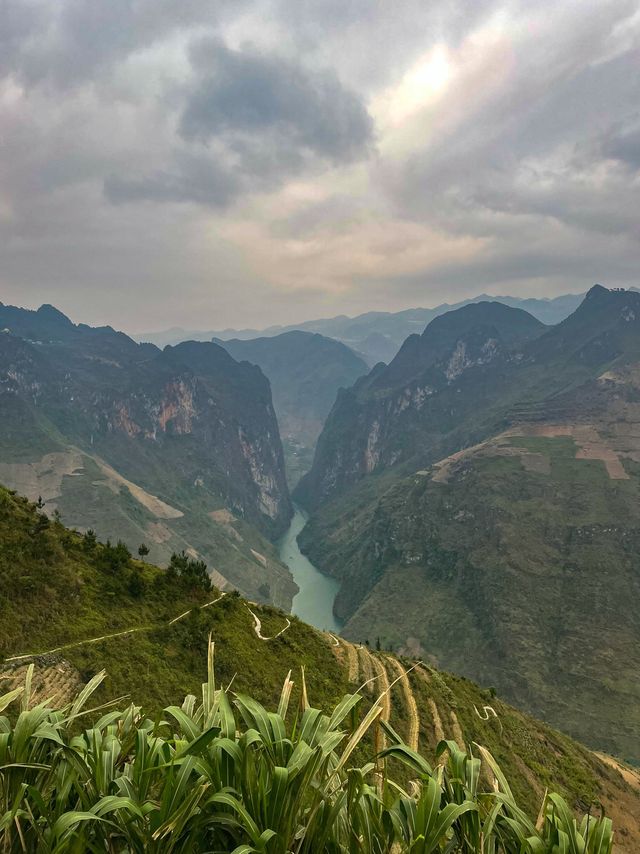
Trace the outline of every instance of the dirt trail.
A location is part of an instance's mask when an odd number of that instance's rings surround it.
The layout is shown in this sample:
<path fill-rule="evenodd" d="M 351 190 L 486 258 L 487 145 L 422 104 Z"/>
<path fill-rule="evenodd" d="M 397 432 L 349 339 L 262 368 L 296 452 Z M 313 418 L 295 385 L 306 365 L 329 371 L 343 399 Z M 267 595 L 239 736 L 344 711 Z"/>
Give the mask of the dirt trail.
<path fill-rule="evenodd" d="M 382 705 L 382 712 L 381 719 L 386 722 L 389 722 L 391 713 L 390 685 L 386 669 L 382 660 L 371 654 L 367 649 L 367 653 L 370 659 L 377 677 L 377 683 L 375 691 L 378 695 L 384 694 L 381 701 Z"/>
<path fill-rule="evenodd" d="M 428 698 L 428 703 L 432 718 L 435 735 L 436 746 L 441 741 L 445 740 L 445 736 L 441 720 L 437 706 L 435 702 L 432 698 Z"/>
<path fill-rule="evenodd" d="M 76 648 L 80 646 L 97 643 L 101 641 L 141 632 L 148 631 L 159 628 L 164 624 L 154 624 L 152 625 L 135 627 L 114 633 L 70 643 L 51 649 L 41 652 L 15 655 L 5 659 L 6 662 L 18 661 L 24 659 L 30 659 L 53 654 L 60 652 L 64 650 Z M 169 621 L 166 625 L 171 625 L 183 619 L 190 614 L 193 609 L 186 611 Z M 220 601 L 227 593 L 222 593 L 219 597 L 198 607 L 200 610 L 207 608 Z"/>
<path fill-rule="evenodd" d="M 418 749 L 420 721 L 417 704 L 411 686 L 408 675 L 399 661 L 392 658 L 387 659 L 399 678 L 401 687 L 402 688 L 409 717 L 409 725 L 407 737 L 407 744 L 412 750 L 417 751 Z"/>
<path fill-rule="evenodd" d="M 261 628 L 262 626 L 261 621 L 252 609 L 247 604 L 247 608 L 254 619 L 254 631 L 258 638 L 264 641 L 274 640 L 285 632 L 291 625 L 290 619 L 286 618 L 286 625 L 276 634 L 272 636 L 266 637 L 261 634 Z"/>
<path fill-rule="evenodd" d="M 451 722 L 453 734 L 453 737 L 458 746 L 461 750 L 466 751 L 466 747 L 464 737 L 456 714 L 454 710 L 451 710 L 450 715 Z"/>
<path fill-rule="evenodd" d="M 348 670 L 348 678 L 351 683 L 356 683 L 359 678 L 359 663 L 358 652 L 354 645 L 350 643 L 346 643 L 345 646 L 347 654 Z"/>

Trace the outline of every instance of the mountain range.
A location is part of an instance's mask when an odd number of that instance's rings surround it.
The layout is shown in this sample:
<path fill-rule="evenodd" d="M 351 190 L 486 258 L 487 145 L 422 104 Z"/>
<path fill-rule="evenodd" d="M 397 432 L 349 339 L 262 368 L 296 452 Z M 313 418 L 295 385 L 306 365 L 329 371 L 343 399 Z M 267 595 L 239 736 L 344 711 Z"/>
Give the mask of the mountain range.
<path fill-rule="evenodd" d="M 312 468 L 294 494 L 313 514 L 300 539 L 302 548 L 319 567 L 343 582 L 334 610 L 345 623 L 344 636 L 356 640 L 369 635 L 496 688 L 500 694 L 591 744 L 599 743 L 635 761 L 640 761 L 640 620 L 635 606 L 640 588 L 640 293 L 593 287 L 572 315 L 550 329 L 523 311 L 492 302 L 466 306 L 433 320 L 421 336 L 411 336 L 388 366 L 378 366 L 338 397 L 319 439 Z"/>
<path fill-rule="evenodd" d="M 8 520 L 0 550 L 5 586 L 18 592 L 5 599 L 0 641 L 5 653 L 72 646 L 63 663 L 38 658 L 45 682 L 59 664 L 82 681 L 112 655 L 116 689 L 138 658 L 148 670 L 142 686 L 152 704 L 168 691 L 188 690 L 199 656 L 190 644 L 212 627 L 230 648 L 229 669 L 248 656 L 253 690 L 262 677 L 265 694 L 275 690 L 268 662 L 246 640 L 267 633 L 286 660 L 319 668 L 315 686 L 333 702 L 336 686 L 398 671 L 391 649 L 427 675 L 401 679 L 399 723 L 415 741 L 415 696 L 421 700 L 420 735 L 429 746 L 442 734 L 482 736 L 510 762 L 526 755 L 524 791 L 544 787 L 548 748 L 580 770 L 580 782 L 565 775 L 563 786 L 574 795 L 598 765 L 507 704 L 512 703 L 597 749 L 640 763 L 640 620 L 636 603 L 640 585 L 640 293 L 594 286 L 564 320 L 551 326 L 522 308 L 494 300 L 475 300 L 433 317 L 422 333 L 407 335 L 394 357 L 366 371 L 366 364 L 348 345 L 318 333 L 292 330 L 251 340 L 187 341 L 161 349 L 110 329 L 76 325 L 50 305 L 31 311 L 0 305 L 0 483 L 38 503 L 37 508 L 5 490 L 0 496 Z M 289 610 L 297 587 L 273 544 L 287 528 L 293 511 L 286 475 L 310 518 L 298 542 L 317 567 L 341 582 L 333 610 L 343 626 L 340 638 L 318 633 L 258 602 Z M 148 544 L 151 563 L 170 564 L 169 580 L 206 565 L 225 616 L 199 612 L 211 602 L 181 587 L 168 591 L 160 571 L 125 556 Z M 499 739 L 475 719 L 488 704 L 497 712 Z M 173 677 L 163 684 L 162 656 L 177 664 Z M 121 646 L 135 624 L 145 643 Z M 199 617 L 168 631 L 173 619 L 195 611 Z M 94 646 L 81 638 L 110 636 Z M 94 529 L 108 544 L 95 544 Z"/>
<path fill-rule="evenodd" d="M 211 342 L 189 342 L 160 350 L 152 344 L 141 345 L 114 329 L 76 325 L 50 305 L 31 311 L 0 305 L 0 482 L 35 500 L 40 496 L 50 513 L 57 510 L 67 523 L 80 529 L 96 528 L 111 540 L 123 539 L 132 549 L 145 542 L 154 561 L 165 563 L 175 550 L 205 559 L 219 584 L 236 586 L 258 601 L 274 601 L 288 608 L 297 589 L 271 542 L 287 528 L 292 511 L 285 475 L 284 459 L 269 383 L 257 366 L 236 362 L 226 350 Z"/>
<path fill-rule="evenodd" d="M 584 294 L 568 294 L 552 298 L 522 298 L 506 296 L 493 297 L 483 294 L 476 297 L 451 304 L 444 303 L 434 308 L 417 308 L 394 312 L 369 312 L 353 317 L 342 315 L 331 318 L 312 320 L 286 326 L 272 326 L 262 330 L 250 329 L 227 329 L 219 331 L 186 330 L 178 327 L 159 332 L 134 334 L 136 341 L 152 342 L 159 346 L 178 343 L 185 340 L 205 340 L 254 339 L 258 337 L 271 337 L 294 330 L 298 330 L 321 334 L 340 341 L 353 349 L 372 366 L 380 361 L 389 362 L 409 335 L 420 332 L 436 317 L 471 303 L 493 301 L 525 310 L 545 324 L 553 325 L 560 322 L 575 310 L 584 298 Z"/>
<path fill-rule="evenodd" d="M 367 364 L 352 350 L 341 342 L 319 334 L 294 330 L 270 337 L 262 337 L 249 340 L 233 339 L 217 342 L 238 361 L 245 361 L 258 365 L 270 382 L 291 484 L 295 485 L 299 478 L 310 466 L 316 441 L 340 388 L 349 387 L 361 376 L 368 372 Z"/>

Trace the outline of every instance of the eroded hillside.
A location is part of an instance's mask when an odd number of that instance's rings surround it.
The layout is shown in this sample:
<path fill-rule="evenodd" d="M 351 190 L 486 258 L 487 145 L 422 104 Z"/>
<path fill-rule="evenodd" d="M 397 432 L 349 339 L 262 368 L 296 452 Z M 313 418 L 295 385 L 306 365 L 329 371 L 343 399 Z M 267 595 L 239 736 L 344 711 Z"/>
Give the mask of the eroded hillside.
<path fill-rule="evenodd" d="M 214 343 L 187 343 L 160 351 L 151 345 L 140 345 L 109 328 L 97 329 L 75 324 L 49 306 L 33 312 L 1 306 L 0 315 L 0 395 L 3 417 L 0 426 L 0 479 L 35 500 L 41 495 L 47 512 L 59 511 L 66 522 L 81 529 L 98 528 L 104 538 L 123 539 L 133 549 L 143 542 L 150 546 L 152 559 L 164 564 L 173 551 L 184 549 L 205 559 L 222 583 L 233 585 L 258 599 L 288 606 L 295 589 L 287 569 L 280 564 L 269 542 L 285 529 L 291 514 L 282 449 L 268 382 L 256 366 L 239 364 Z M 222 511 L 231 515 L 221 524 L 217 515 Z"/>

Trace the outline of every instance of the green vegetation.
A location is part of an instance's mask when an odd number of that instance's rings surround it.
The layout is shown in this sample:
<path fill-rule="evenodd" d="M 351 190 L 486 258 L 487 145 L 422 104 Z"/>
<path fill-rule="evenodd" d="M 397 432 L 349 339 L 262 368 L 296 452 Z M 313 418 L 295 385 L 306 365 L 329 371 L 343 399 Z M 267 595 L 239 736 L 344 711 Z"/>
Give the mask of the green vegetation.
<path fill-rule="evenodd" d="M 640 549 L 640 294 L 595 286 L 572 316 L 554 328 L 527 332 L 526 315 L 500 310 L 492 303 L 464 308 L 435 319 L 422 336 L 409 337 L 391 364 L 378 368 L 339 397 L 320 436 L 312 468 L 296 489 L 296 498 L 312 514 L 299 543 L 313 563 L 342 582 L 335 613 L 345 624 L 344 635 L 355 640 L 380 637 L 382 647 L 429 657 L 431 662 L 497 688 L 502 696 L 593 746 L 640 764 L 640 617 L 633 598 L 638 586 L 637 556 Z"/>
<path fill-rule="evenodd" d="M 136 705 L 121 711 L 105 708 L 101 717 L 84 729 L 90 697 L 105 676 L 100 672 L 67 706 L 57 709 L 46 702 L 31 704 L 32 665 L 22 686 L 0 697 L 0 732 L 0 841 L 4 852 L 54 852 L 97 851 L 122 852 L 223 851 L 271 854 L 338 854 L 342 852 L 428 854 L 439 852 L 523 854 L 610 854 L 613 842 L 611 819 L 586 815 L 578 822 L 565 800 L 556 794 L 545 794 L 536 823 L 518 806 L 507 780 L 492 755 L 481 746 L 462 752 L 454 741 L 442 741 L 436 752 L 441 762 L 434 768 L 406 745 L 389 724 L 380 723 L 383 695 L 360 718 L 361 694 L 346 694 L 328 714 L 310 706 L 304 684 L 297 708 L 291 703 L 292 681 L 287 675 L 274 712 L 270 711 L 250 696 L 215 687 L 212 644 L 209 640 L 207 683 L 202 685 L 202 702 L 189 694 L 180 706 L 166 706 L 161 717 L 148 719 Z M 384 732 L 389 744 L 361 766 L 355 758 L 370 730 L 376 744 Z M 393 772 L 401 764 L 414 780 L 404 788 Z"/>
<path fill-rule="evenodd" d="M 49 306 L 34 312 L 0 305 L 0 328 L 7 330 L 0 338 L 0 481 L 34 499 L 41 495 L 50 513 L 55 506 L 69 526 L 100 531 L 101 538 L 124 541 L 133 552 L 144 542 L 151 562 L 165 565 L 173 552 L 195 553 L 229 583 L 253 599 L 264 600 L 260 590 L 268 590 L 269 602 L 288 608 L 297 588 L 269 543 L 286 529 L 291 511 L 282 449 L 268 381 L 255 366 L 236 362 L 226 351 L 211 342 L 187 343 L 161 351 L 150 345 L 140 345 L 113 329 L 76 326 Z M 215 519 L 214 513 L 228 511 L 243 521 L 249 533 L 239 538 L 231 526 Z M 267 558 L 266 565 L 251 550 Z"/>
<path fill-rule="evenodd" d="M 636 588 L 640 522 L 640 481 L 637 464 L 623 460 L 628 479 L 610 479 L 602 459 L 575 459 L 579 447 L 572 438 L 518 436 L 489 443 L 453 465 L 445 480 L 432 479 L 437 470 L 396 480 L 371 501 L 374 478 L 366 482 L 368 493 L 362 505 L 353 500 L 365 487 L 314 515 L 301 539 L 317 566 L 340 568 L 343 586 L 337 603 L 347 621 L 344 635 L 355 640 L 380 637 L 383 646 L 429 656 L 437 665 L 496 688 L 503 697 L 591 745 L 637 763 L 640 720 L 640 617 L 629 605 L 629 591 Z"/>
<path fill-rule="evenodd" d="M 0 487 L 0 587 L 12 595 L 0 597 L 0 654 L 36 652 L 111 632 L 158 623 L 158 614 L 170 613 L 202 603 L 205 596 L 200 567 L 176 584 L 160 569 L 133 559 L 123 542 L 99 544 L 92 529 L 83 535 L 68 530 L 57 520 L 52 521 L 32 503 Z M 178 554 L 175 559 L 181 566 L 185 559 Z M 194 562 L 189 560 L 187 566 L 193 568 Z"/>
<path fill-rule="evenodd" d="M 0 665 L 2 691 L 19 686 L 31 661 L 36 665 L 32 682 L 33 705 L 54 694 L 65 700 L 105 667 L 107 675 L 95 692 L 95 703 L 131 696 L 155 720 L 168 704 L 180 704 L 185 695 L 196 693 L 206 666 L 207 637 L 212 636 L 216 644 L 216 669 L 219 682 L 240 694 L 249 694 L 269 709 L 277 706 L 284 675 L 304 669 L 309 696 L 327 714 L 343 697 L 367 681 L 359 707 L 364 716 L 375 702 L 380 681 L 370 682 L 372 664 L 393 683 L 401 663 L 417 707 L 418 721 L 414 721 L 402 684 L 391 688 L 391 726 L 410 741 L 413 722 L 416 726 L 418 752 L 434 761 L 439 740 L 457 738 L 460 744 L 483 743 L 500 763 L 522 808 L 534 819 L 546 787 L 554 788 L 578 813 L 602 802 L 634 845 L 640 836 L 627 817 L 640 813 L 640 794 L 624 784 L 619 774 L 587 750 L 468 681 L 429 668 L 410 659 L 397 660 L 381 651 L 361 650 L 314 629 L 272 607 L 250 604 L 237 594 L 203 589 L 201 572 L 181 578 L 183 567 L 194 563 L 178 553 L 176 576 L 132 558 L 122 544 L 101 545 L 92 530 L 81 536 L 46 518 L 33 503 L 0 489 L 0 585 L 12 595 L 0 597 L 0 629 L 4 663 Z M 353 757 L 361 765 L 375 752 L 375 732 L 369 731 Z M 400 785 L 408 785 L 410 771 L 398 765 L 393 776 Z M 301 681 L 297 679 L 290 696 L 293 705 L 303 702 Z M 263 641 L 256 633 L 254 614 L 260 618 Z"/>

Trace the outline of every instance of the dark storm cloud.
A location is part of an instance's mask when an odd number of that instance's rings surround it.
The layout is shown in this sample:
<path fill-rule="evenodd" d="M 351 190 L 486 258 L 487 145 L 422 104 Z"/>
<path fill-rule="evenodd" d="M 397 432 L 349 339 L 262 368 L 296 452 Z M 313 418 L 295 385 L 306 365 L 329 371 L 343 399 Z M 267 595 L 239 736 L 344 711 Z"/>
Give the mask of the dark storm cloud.
<path fill-rule="evenodd" d="M 189 52 L 195 75 L 183 94 L 184 102 L 179 121 L 179 132 L 186 150 L 175 152 L 167 169 L 135 176 L 114 174 L 105 181 L 105 195 L 112 201 L 194 202 L 215 207 L 224 207 L 242 193 L 276 189 L 286 178 L 314 168 L 316 160 L 338 163 L 348 163 L 367 154 L 373 135 L 372 121 L 359 97 L 342 86 L 336 75 L 329 71 L 311 71 L 288 59 L 249 48 L 231 50 L 217 38 L 198 39 Z"/>
<path fill-rule="evenodd" d="M 231 50 L 218 40 L 209 39 L 198 42 L 192 49 L 192 61 L 198 77 L 188 98 L 180 123 L 180 131 L 185 139 L 206 142 L 214 136 L 229 134 L 258 134 L 272 140 L 286 140 L 291 147 L 305 149 L 327 159 L 339 162 L 349 161 L 365 153 L 372 138 L 372 121 L 359 97 L 344 87 L 332 71 L 310 71 L 300 64 L 276 55 L 269 55 L 250 48 Z"/>
<path fill-rule="evenodd" d="M 57 302 L 78 309 L 85 318 L 151 328 L 176 319 L 192 327 L 212 303 L 229 314 L 204 325 L 254 324 L 298 319 L 277 314 L 300 298 L 309 314 L 381 308 L 399 308 L 484 289 L 551 293 L 585 288 L 596 278 L 610 285 L 629 284 L 640 264 L 640 17 L 637 1 L 465 0 L 171 0 L 0 0 L 0 300 Z M 443 81 L 430 81 L 428 65 L 436 48 L 449 63 Z M 253 295 L 258 317 L 240 317 L 247 309 Z M 174 297 L 178 278 L 186 297 Z M 344 302 L 328 307 L 336 292 Z M 145 315 L 143 325 L 129 315 Z"/>

